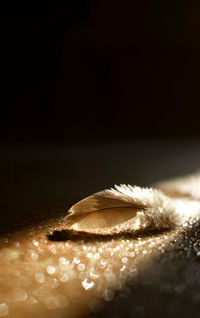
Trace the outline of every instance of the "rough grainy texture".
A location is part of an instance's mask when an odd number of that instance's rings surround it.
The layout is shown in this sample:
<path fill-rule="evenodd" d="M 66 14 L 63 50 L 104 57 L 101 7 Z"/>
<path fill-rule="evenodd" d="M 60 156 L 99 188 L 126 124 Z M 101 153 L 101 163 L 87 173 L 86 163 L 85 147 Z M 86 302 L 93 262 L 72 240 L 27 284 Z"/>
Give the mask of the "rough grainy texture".
<path fill-rule="evenodd" d="M 198 219 L 190 220 L 177 230 L 161 232 L 142 232 L 135 235 L 96 236 L 71 234 L 65 231 L 66 212 L 72 204 L 90 194 L 117 184 L 124 183 L 146 186 L 159 181 L 188 174 L 198 169 L 200 154 L 198 142 L 190 142 L 180 143 L 145 143 L 105 145 L 100 146 L 43 148 L 13 147 L 2 148 L 1 162 L 0 236 L 0 317 L 79 317 L 83 316 L 110 317 L 171 317 L 179 315 L 186 317 L 190 316 L 197 317 L 200 309 L 199 275 L 200 237 Z"/>

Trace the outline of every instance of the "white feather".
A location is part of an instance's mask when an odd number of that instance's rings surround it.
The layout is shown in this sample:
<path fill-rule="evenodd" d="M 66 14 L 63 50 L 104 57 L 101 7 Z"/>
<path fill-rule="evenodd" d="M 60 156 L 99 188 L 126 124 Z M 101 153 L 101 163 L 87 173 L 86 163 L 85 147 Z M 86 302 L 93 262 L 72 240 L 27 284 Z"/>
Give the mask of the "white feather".
<path fill-rule="evenodd" d="M 114 189 L 105 190 L 94 194 L 82 200 L 73 206 L 72 206 L 66 219 L 66 226 L 69 230 L 99 234 L 104 234 L 108 235 L 125 232 L 134 232 L 146 229 L 162 229 L 166 228 L 171 229 L 179 223 L 177 219 L 176 206 L 171 199 L 158 190 L 150 188 L 133 187 L 129 185 L 122 185 L 118 186 Z"/>

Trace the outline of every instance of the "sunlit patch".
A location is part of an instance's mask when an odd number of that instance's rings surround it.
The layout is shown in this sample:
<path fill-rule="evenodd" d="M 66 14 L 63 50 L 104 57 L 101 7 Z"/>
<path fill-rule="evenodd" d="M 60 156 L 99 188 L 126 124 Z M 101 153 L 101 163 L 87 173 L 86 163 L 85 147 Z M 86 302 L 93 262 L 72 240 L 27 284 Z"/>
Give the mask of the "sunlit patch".
<path fill-rule="evenodd" d="M 165 231 L 155 232 L 147 232 L 127 233 L 123 231 L 115 235 L 92 235 L 76 233 L 71 234 L 65 230 L 66 222 L 65 217 L 53 222 L 52 226 L 42 225 L 39 229 L 33 229 L 2 238 L 0 244 L 1 273 L 0 278 L 0 316 L 33 318 L 38 315 L 43 318 L 50 317 L 65 317 L 67 312 L 67 318 L 78 317 L 89 312 L 97 313 L 116 299 L 122 298 L 131 293 L 136 287 L 151 284 L 151 280 L 145 279 L 145 274 L 148 268 L 152 270 L 151 275 L 157 277 L 159 270 L 159 266 L 171 263 L 173 257 L 189 259 L 193 256 L 199 263 L 200 255 L 200 248 L 198 224 L 199 203 L 179 199 L 173 201 L 175 205 L 175 213 L 179 220 L 176 228 L 169 228 Z M 158 287 L 161 293 L 174 293 L 180 296 L 188 288 L 190 275 L 185 271 L 185 282 L 174 283 L 163 280 Z M 145 308 L 135 303 L 133 298 L 132 314 L 144 314 Z M 136 219 L 133 224 L 137 227 L 141 227 L 144 213 L 136 211 Z M 145 229 L 149 224 L 158 226 L 158 223 L 149 223 L 145 215 Z M 119 231 L 123 225 L 116 225 Z M 159 213 L 164 211 L 156 208 Z M 193 301 L 198 302 L 198 296 Z M 127 230 L 127 224 L 123 224 Z M 144 275 L 144 281 L 140 280 Z M 162 208 L 166 207 L 164 202 Z M 52 236 L 55 231 L 56 235 Z M 155 193 L 151 191 L 147 193 Z"/>

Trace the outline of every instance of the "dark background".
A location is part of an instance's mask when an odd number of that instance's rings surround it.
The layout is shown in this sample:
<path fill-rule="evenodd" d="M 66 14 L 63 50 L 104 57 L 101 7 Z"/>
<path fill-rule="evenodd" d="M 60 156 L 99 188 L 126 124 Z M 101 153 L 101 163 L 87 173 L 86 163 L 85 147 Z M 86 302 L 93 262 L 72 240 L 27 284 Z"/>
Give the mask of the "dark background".
<path fill-rule="evenodd" d="M 200 136 L 199 118 L 200 98 L 200 1 L 165 0 L 161 1 L 105 0 L 63 1 L 59 0 L 37 1 L 2 1 L 0 5 L 1 77 L 1 87 L 0 102 L 1 106 L 0 123 L 1 141 L 28 142 L 44 141 L 49 142 L 125 140 L 139 138 L 171 138 Z"/>

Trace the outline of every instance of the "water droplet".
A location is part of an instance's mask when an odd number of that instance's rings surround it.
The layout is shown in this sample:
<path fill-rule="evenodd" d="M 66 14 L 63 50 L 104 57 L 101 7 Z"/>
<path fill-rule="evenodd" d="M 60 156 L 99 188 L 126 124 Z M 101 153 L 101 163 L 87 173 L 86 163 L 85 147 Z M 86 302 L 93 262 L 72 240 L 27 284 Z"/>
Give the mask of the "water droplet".
<path fill-rule="evenodd" d="M 88 279 L 88 273 L 86 272 L 80 272 L 79 277 L 82 281 L 86 279 L 87 277 Z"/>
<path fill-rule="evenodd" d="M 85 269 L 85 265 L 81 263 L 79 265 L 78 263 L 77 269 L 80 271 L 84 271 Z"/>
<path fill-rule="evenodd" d="M 45 281 L 45 277 L 43 273 L 36 273 L 35 276 L 35 280 L 39 283 L 43 283 Z"/>
<path fill-rule="evenodd" d="M 34 252 L 31 253 L 31 257 L 33 260 L 37 260 L 38 258 L 38 254 Z"/>
<path fill-rule="evenodd" d="M 194 243 L 193 248 L 196 253 L 200 252 L 200 240 L 198 240 Z"/>
<path fill-rule="evenodd" d="M 50 246 L 49 249 L 52 253 L 52 254 L 56 255 L 57 254 L 57 250 L 55 246 Z"/>
<path fill-rule="evenodd" d="M 89 282 L 87 281 L 87 277 L 82 283 L 83 288 L 86 290 L 87 290 L 93 287 L 94 286 L 94 282 L 93 281 Z"/>
<path fill-rule="evenodd" d="M 61 275 L 59 279 L 61 282 L 66 282 L 68 279 L 69 278 L 67 273 L 66 273 L 62 275 Z"/>
<path fill-rule="evenodd" d="M 102 269 L 103 268 L 106 266 L 107 262 L 106 260 L 102 259 L 100 262 L 100 264 L 102 265 Z"/>
<path fill-rule="evenodd" d="M 107 301 L 111 301 L 114 297 L 114 292 L 113 291 L 109 289 L 105 289 L 103 296 L 103 298 Z"/>
<path fill-rule="evenodd" d="M 126 265 L 123 265 L 120 269 L 120 271 L 124 271 L 126 269 Z"/>
<path fill-rule="evenodd" d="M 133 278 L 137 276 L 138 272 L 137 267 L 134 265 L 133 264 L 130 268 L 129 275 Z"/>
<path fill-rule="evenodd" d="M 33 241 L 33 245 L 37 247 L 38 245 L 39 247 L 39 243 L 37 241 L 33 240 L 32 243 Z"/>
<path fill-rule="evenodd" d="M 36 298 L 32 297 L 30 297 L 27 302 L 29 306 L 30 305 L 34 305 L 38 303 L 38 300 Z"/>
<path fill-rule="evenodd" d="M 53 288 L 57 288 L 59 285 L 59 283 L 57 279 L 55 278 L 50 278 L 50 287 Z"/>
<path fill-rule="evenodd" d="M 56 270 L 54 266 L 47 266 L 47 270 L 46 268 L 48 274 L 52 275 L 53 274 L 54 274 Z"/>
<path fill-rule="evenodd" d="M 9 312 L 8 307 L 6 303 L 1 303 L 0 306 L 0 316 L 2 317 L 8 315 Z"/>
<path fill-rule="evenodd" d="M 92 257 L 93 259 L 93 254 L 91 253 L 87 253 L 87 257 L 91 259 Z"/>
<path fill-rule="evenodd" d="M 73 260 L 73 261 L 75 264 L 79 264 L 80 262 L 80 260 L 75 257 Z"/>
<path fill-rule="evenodd" d="M 128 260 L 125 256 L 124 258 L 123 256 L 122 261 L 124 264 L 128 262 Z"/>
<path fill-rule="evenodd" d="M 67 264 L 70 262 L 68 261 L 67 260 L 65 257 L 60 257 L 59 259 L 59 263 L 62 264 Z"/>
<path fill-rule="evenodd" d="M 100 256 L 100 254 L 99 253 L 95 253 L 94 255 L 94 259 L 97 260 L 99 260 Z"/>
<path fill-rule="evenodd" d="M 100 276 L 98 272 L 93 271 L 93 273 L 91 270 L 90 275 L 90 277 L 93 279 L 98 279 Z"/>
<path fill-rule="evenodd" d="M 135 253 L 134 252 L 130 252 L 130 257 L 134 257 L 135 255 Z"/>

